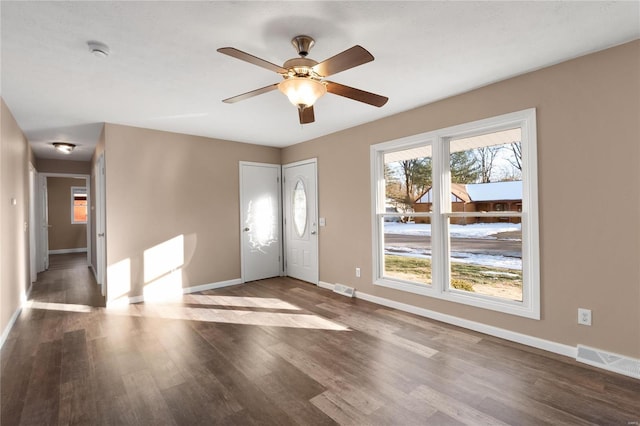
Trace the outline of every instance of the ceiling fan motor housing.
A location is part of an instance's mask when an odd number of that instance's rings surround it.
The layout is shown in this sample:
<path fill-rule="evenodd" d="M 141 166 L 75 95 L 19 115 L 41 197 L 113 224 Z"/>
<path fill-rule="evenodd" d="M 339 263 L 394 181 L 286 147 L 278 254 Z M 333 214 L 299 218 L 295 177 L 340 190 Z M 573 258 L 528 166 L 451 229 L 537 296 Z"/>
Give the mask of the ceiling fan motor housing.
<path fill-rule="evenodd" d="M 283 64 L 283 68 L 289 69 L 289 76 L 304 77 L 309 77 L 320 78 L 313 70 L 312 68 L 319 63 L 314 60 L 302 57 L 300 58 L 295 58 L 288 60 Z"/>

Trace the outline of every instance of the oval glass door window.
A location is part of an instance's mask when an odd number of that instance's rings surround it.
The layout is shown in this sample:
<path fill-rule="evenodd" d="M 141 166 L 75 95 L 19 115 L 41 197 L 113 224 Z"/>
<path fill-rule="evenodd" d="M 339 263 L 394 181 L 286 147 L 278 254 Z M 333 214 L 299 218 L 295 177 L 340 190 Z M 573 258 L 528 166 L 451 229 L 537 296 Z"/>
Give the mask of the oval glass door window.
<path fill-rule="evenodd" d="M 298 179 L 293 191 L 293 204 L 292 202 L 293 216 L 294 228 L 299 238 L 302 237 L 305 232 L 307 224 L 307 199 L 305 186 L 302 180 Z"/>

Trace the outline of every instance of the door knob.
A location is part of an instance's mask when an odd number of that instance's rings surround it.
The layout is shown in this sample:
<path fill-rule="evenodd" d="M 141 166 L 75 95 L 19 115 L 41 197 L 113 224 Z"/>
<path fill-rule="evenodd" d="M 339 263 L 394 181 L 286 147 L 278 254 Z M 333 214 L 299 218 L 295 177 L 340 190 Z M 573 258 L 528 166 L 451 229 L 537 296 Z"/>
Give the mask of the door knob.
<path fill-rule="evenodd" d="M 314 231 L 311 231 L 312 236 L 313 235 L 317 234 L 316 233 L 315 229 Z"/>
<path fill-rule="evenodd" d="M 250 230 L 250 228 L 248 227 L 246 227 L 242 230 L 245 232 L 251 231 Z"/>

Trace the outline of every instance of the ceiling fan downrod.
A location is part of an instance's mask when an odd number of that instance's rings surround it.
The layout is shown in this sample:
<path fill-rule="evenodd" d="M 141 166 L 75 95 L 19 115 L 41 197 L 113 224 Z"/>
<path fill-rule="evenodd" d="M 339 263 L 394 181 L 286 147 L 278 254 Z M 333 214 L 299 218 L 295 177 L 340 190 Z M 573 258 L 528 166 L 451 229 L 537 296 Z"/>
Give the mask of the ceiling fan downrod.
<path fill-rule="evenodd" d="M 299 35 L 295 37 L 291 40 L 294 47 L 298 53 L 301 57 L 306 57 L 313 46 L 314 46 L 315 42 L 313 38 L 309 36 L 305 35 Z"/>

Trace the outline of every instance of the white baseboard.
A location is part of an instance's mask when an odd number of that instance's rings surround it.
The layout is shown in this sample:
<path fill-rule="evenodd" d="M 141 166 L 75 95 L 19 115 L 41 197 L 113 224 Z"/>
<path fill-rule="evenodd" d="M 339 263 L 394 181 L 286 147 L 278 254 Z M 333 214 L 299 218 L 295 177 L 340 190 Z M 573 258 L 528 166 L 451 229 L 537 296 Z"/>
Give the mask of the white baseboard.
<path fill-rule="evenodd" d="M 87 248 L 70 248 L 72 249 L 67 249 L 49 250 L 48 253 L 51 254 L 61 254 L 78 253 L 87 252 Z"/>
<path fill-rule="evenodd" d="M 22 310 L 22 306 L 20 306 L 14 313 L 10 319 L 7 325 L 4 329 L 1 336 L 0 337 L 0 349 L 1 349 L 5 342 L 16 321 Z"/>
<path fill-rule="evenodd" d="M 204 291 L 206 290 L 217 289 L 234 285 L 243 284 L 240 278 L 236 279 L 206 284 L 184 288 L 182 290 L 182 294 L 187 294 Z M 112 301 L 107 301 L 107 308 L 111 307 L 120 306 L 127 304 L 131 304 L 140 303 L 144 302 L 144 295 L 140 295 L 136 296 L 130 296 L 126 298 L 122 298 Z"/>
<path fill-rule="evenodd" d="M 319 281 L 318 286 L 325 289 L 329 289 L 329 290 L 333 291 L 334 287 L 334 284 L 327 283 L 322 281 Z"/>
<path fill-rule="evenodd" d="M 27 302 L 30 296 L 30 294 L 33 288 L 33 283 L 29 283 L 29 287 L 27 289 L 21 297 L 21 306 L 16 309 L 16 310 L 10 319 L 7 325 L 0 336 L 0 350 L 5 342 L 17 319 L 21 313 L 23 307 Z"/>
<path fill-rule="evenodd" d="M 186 294 L 221 288 L 235 285 L 242 284 L 242 280 L 240 278 L 236 279 L 224 281 L 215 283 L 205 284 L 191 287 L 183 288 L 183 294 Z"/>

